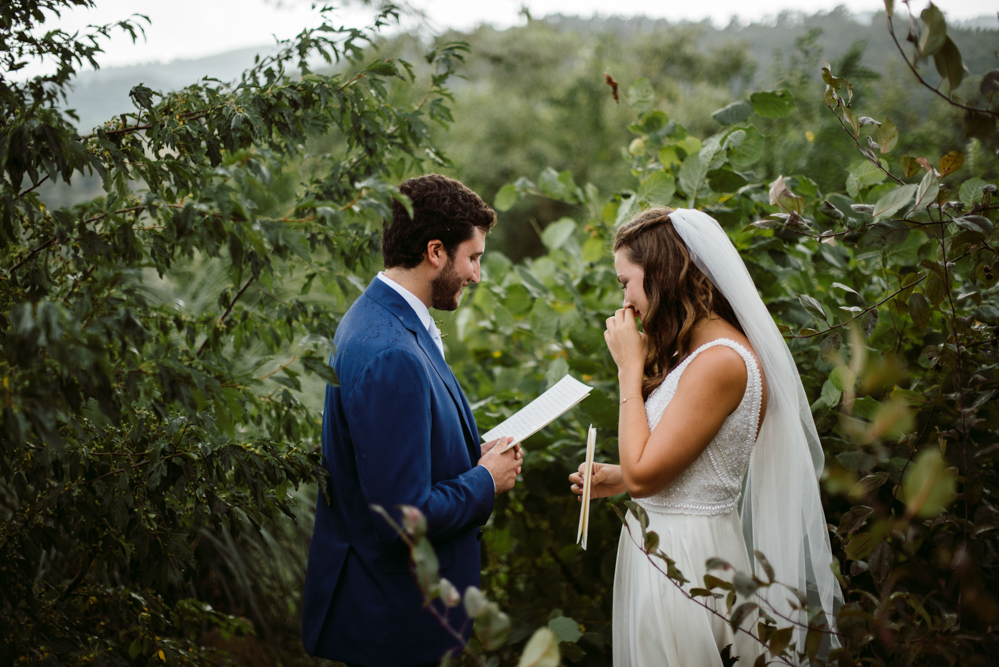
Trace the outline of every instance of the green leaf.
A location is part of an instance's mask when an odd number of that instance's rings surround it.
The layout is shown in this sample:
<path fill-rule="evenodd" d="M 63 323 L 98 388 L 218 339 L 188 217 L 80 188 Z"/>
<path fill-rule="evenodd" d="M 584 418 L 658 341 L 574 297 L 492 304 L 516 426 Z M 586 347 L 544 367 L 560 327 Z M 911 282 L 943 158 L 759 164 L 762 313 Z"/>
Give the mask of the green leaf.
<path fill-rule="evenodd" d="M 722 125 L 732 125 L 741 123 L 747 119 L 753 112 L 753 105 L 744 100 L 740 100 L 732 103 L 712 113 L 714 120 Z"/>
<path fill-rule="evenodd" d="M 903 171 L 904 178 L 908 179 L 919 172 L 921 168 L 921 166 L 917 159 L 905 153 L 900 159 L 900 163 Z"/>
<path fill-rule="evenodd" d="M 590 237 L 585 242 L 582 249 L 582 259 L 586 262 L 596 262 L 608 255 L 608 250 L 607 245 L 603 239 L 599 237 Z"/>
<path fill-rule="evenodd" d="M 719 589 L 731 591 L 734 590 L 733 584 L 725 580 L 710 574 L 705 574 L 703 578 L 705 587 L 710 590 Z"/>
<path fill-rule="evenodd" d="M 720 193 L 726 193 L 735 192 L 747 184 L 747 180 L 740 174 L 729 169 L 724 168 L 711 170 L 707 174 L 707 179 L 709 187 L 713 192 Z"/>
<path fill-rule="evenodd" d="M 339 386 L 338 378 L 334 370 L 325 360 L 314 357 L 307 356 L 302 359 L 303 366 L 308 372 L 316 374 L 328 384 L 332 386 Z"/>
<path fill-rule="evenodd" d="M 952 150 L 942 157 L 938 169 L 941 178 L 955 172 L 964 164 L 965 160 L 964 154 L 960 151 L 956 150 Z"/>
<path fill-rule="evenodd" d="M 689 155 L 684 161 L 679 173 L 679 184 L 683 191 L 687 196 L 689 202 L 695 201 L 700 191 L 704 184 L 709 165 L 704 163 L 701 152 Z"/>
<path fill-rule="evenodd" d="M 878 144 L 882 155 L 889 152 L 896 146 L 898 139 L 898 131 L 896 126 L 887 116 L 878 129 Z"/>
<path fill-rule="evenodd" d="M 934 203 L 939 192 L 939 182 L 935 174 L 930 171 L 924 177 L 921 181 L 918 187 L 915 198 L 915 203 L 910 212 L 919 211 Z"/>
<path fill-rule="evenodd" d="M 853 370 L 846 366 L 837 366 L 830 374 L 830 381 L 837 390 L 844 391 L 848 389 L 853 390 L 856 384 L 856 375 Z"/>
<path fill-rule="evenodd" d="M 919 292 L 913 292 L 908 299 L 908 309 L 913 322 L 918 328 L 924 330 L 929 326 L 931 319 L 930 307 L 924 295 Z"/>
<path fill-rule="evenodd" d="M 842 516 L 840 522 L 837 532 L 841 535 L 848 535 L 854 533 L 866 524 L 869 518 L 873 513 L 873 508 L 865 506 L 855 506 Z"/>
<path fill-rule="evenodd" d="M 879 321 L 880 314 L 878 309 L 874 308 L 866 313 L 861 320 L 861 325 L 865 338 L 869 339 L 873 333 Z"/>
<path fill-rule="evenodd" d="M 655 93 L 651 83 L 647 78 L 639 77 L 629 89 L 627 96 L 628 104 L 639 113 L 644 113 L 650 110 L 655 104 Z"/>
<path fill-rule="evenodd" d="M 875 205 L 873 215 L 875 219 L 889 217 L 907 205 L 912 199 L 917 190 L 917 186 L 913 184 L 908 184 L 899 186 L 882 196 Z"/>
<path fill-rule="evenodd" d="M 790 643 L 793 637 L 793 627 L 785 627 L 776 630 L 771 633 L 767 640 L 767 644 L 771 657 L 776 657 L 782 654 L 786 649 Z"/>
<path fill-rule="evenodd" d="M 927 274 L 924 290 L 926 296 L 932 304 L 939 305 L 946 297 L 948 290 L 942 277 L 936 272 L 930 270 Z"/>
<path fill-rule="evenodd" d="M 960 52 L 952 40 L 948 36 L 942 46 L 937 52 L 933 54 L 934 62 L 937 70 L 940 75 L 948 80 L 949 85 L 949 89 L 951 93 L 961 84 L 965 75 L 966 71 Z"/>
<path fill-rule="evenodd" d="M 542 627 L 536 630 L 525 646 L 523 653 L 516 667 L 559 667 L 561 660 L 558 645 L 558 638 L 550 629 Z"/>
<path fill-rule="evenodd" d="M 572 236 L 576 229 L 577 224 L 572 218 L 563 218 L 550 224 L 542 231 L 542 241 L 549 250 L 554 250 L 562 247 Z"/>
<path fill-rule="evenodd" d="M 993 227 L 993 223 L 989 219 L 979 215 L 964 215 L 951 220 L 960 228 L 980 233 L 983 237 L 987 237 L 992 233 Z"/>
<path fill-rule="evenodd" d="M 933 446 L 924 450 L 907 469 L 902 481 L 902 499 L 909 507 L 909 512 L 920 518 L 932 518 L 938 516 L 956 498 L 956 476 L 952 468 L 948 467 L 939 448 Z"/>
<path fill-rule="evenodd" d="M 805 645 L 805 652 L 808 657 L 808 664 L 815 664 L 816 658 L 824 637 L 824 633 L 818 631 L 810 628 L 806 634 Z"/>
<path fill-rule="evenodd" d="M 860 197 L 859 189 L 883 182 L 887 176 L 877 165 L 865 160 L 852 166 L 848 171 L 847 190 L 852 198 L 857 199 Z"/>
<path fill-rule="evenodd" d="M 856 561 L 863 560 L 867 558 L 871 550 L 880 538 L 869 533 L 858 533 L 852 537 L 847 543 L 845 549 L 845 553 L 848 559 Z"/>
<path fill-rule="evenodd" d="M 857 482 L 849 491 L 849 495 L 855 497 L 864 496 L 872 492 L 887 482 L 890 476 L 888 472 L 878 472 L 866 476 Z"/>
<path fill-rule="evenodd" d="M 757 563 L 764 571 L 768 579 L 768 583 L 773 583 L 775 579 L 775 572 L 773 566 L 762 552 L 758 550 L 753 551 Z"/>
<path fill-rule="evenodd" d="M 530 322 L 532 331 L 539 341 L 548 342 L 554 339 L 559 323 L 558 313 L 545 300 L 537 300 L 532 308 L 530 316 Z M 558 360 L 564 362 L 564 359 L 560 358 Z"/>
<path fill-rule="evenodd" d="M 767 118 L 783 118 L 790 114 L 794 107 L 794 98 L 788 90 L 784 89 L 777 91 L 753 93 L 750 97 L 754 112 L 758 115 Z"/>
<path fill-rule="evenodd" d="M 945 42 L 949 41 L 946 30 L 946 24 L 943 14 L 934 4 L 930 3 L 920 14 L 923 26 L 918 45 L 920 57 L 934 55 L 943 47 Z"/>
<path fill-rule="evenodd" d="M 894 561 L 894 553 L 891 547 L 885 540 L 881 540 L 872 549 L 868 560 L 869 570 L 876 583 L 880 586 L 890 575 Z"/>
<path fill-rule="evenodd" d="M 979 202 L 984 198 L 984 189 L 987 183 L 977 176 L 965 181 L 961 186 L 959 190 L 959 198 L 966 206 L 970 207 Z"/>
<path fill-rule="evenodd" d="M 578 623 L 571 618 L 563 616 L 559 616 L 549 621 L 548 626 L 552 631 L 560 642 L 564 642 L 575 643 L 583 636 Z"/>
<path fill-rule="evenodd" d="M 727 147 L 730 165 L 737 170 L 744 170 L 750 168 L 763 157 L 765 146 L 765 139 L 755 127 L 751 126 L 744 130 L 744 138 L 736 144 Z"/>
<path fill-rule="evenodd" d="M 506 184 L 497 193 L 494 200 L 494 208 L 499 211 L 504 212 L 513 207 L 520 199 L 521 193 L 518 187 L 514 184 Z"/>
<path fill-rule="evenodd" d="M 549 292 L 548 288 L 538 279 L 530 269 L 523 265 L 519 264 L 515 266 L 514 271 L 520 279 L 523 284 L 534 298 L 540 299 L 548 296 Z"/>
<path fill-rule="evenodd" d="M 619 227 L 632 219 L 639 211 L 639 206 L 640 198 L 636 196 L 623 197 L 618 207 L 615 219 L 615 227 Z"/>
<path fill-rule="evenodd" d="M 736 607 L 729 620 L 730 627 L 735 630 L 751 615 L 760 607 L 757 603 L 745 602 Z"/>
<path fill-rule="evenodd" d="M 855 137 L 859 136 L 860 126 L 859 118 L 850 107 L 843 107 L 843 114 L 847 121 L 853 129 L 853 134 Z"/>
<path fill-rule="evenodd" d="M 550 167 L 546 167 L 542 172 L 539 178 L 538 184 L 539 188 L 543 194 L 554 199 L 562 199 L 564 195 L 564 185 L 560 179 L 558 173 Z"/>
<path fill-rule="evenodd" d="M 820 302 L 809 295 L 799 294 L 798 299 L 807 312 L 814 317 L 824 322 L 828 321 L 827 316 Z"/>
<path fill-rule="evenodd" d="M 676 189 L 676 184 L 673 178 L 665 171 L 655 171 L 639 185 L 638 196 L 654 205 L 661 206 L 668 206 L 671 202 Z"/>

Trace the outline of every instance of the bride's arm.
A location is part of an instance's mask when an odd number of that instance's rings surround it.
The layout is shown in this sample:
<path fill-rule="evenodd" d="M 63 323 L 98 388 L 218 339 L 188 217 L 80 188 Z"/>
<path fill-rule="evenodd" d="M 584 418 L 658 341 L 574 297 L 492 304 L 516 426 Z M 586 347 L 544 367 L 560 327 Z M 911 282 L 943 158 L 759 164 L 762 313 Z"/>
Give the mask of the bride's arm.
<path fill-rule="evenodd" d="M 700 455 L 717 433 L 726 418 L 737 407 L 743 396 L 748 378 L 745 364 L 739 354 L 724 346 L 709 348 L 693 360 L 681 377 L 677 390 L 653 433 L 650 433 L 641 390 L 647 344 L 637 329 L 631 309 L 622 309 L 607 321 L 606 341 L 617 366 L 622 403 L 619 414 L 619 446 L 622 477 L 629 494 L 638 498 L 654 495 L 671 483 Z"/>

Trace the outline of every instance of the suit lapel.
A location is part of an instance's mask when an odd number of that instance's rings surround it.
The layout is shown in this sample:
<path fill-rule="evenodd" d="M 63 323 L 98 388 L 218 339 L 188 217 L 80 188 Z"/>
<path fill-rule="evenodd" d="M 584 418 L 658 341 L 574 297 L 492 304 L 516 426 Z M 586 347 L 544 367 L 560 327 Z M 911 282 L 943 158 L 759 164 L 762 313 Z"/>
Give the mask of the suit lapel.
<path fill-rule="evenodd" d="M 427 357 L 448 390 L 465 426 L 465 438 L 471 461 L 474 466 L 479 459 L 477 434 L 470 408 L 461 390 L 453 373 L 441 354 L 436 344 L 410 305 L 392 288 L 376 277 L 372 281 L 365 293 L 395 315 L 405 327 L 414 334 L 417 344 Z"/>

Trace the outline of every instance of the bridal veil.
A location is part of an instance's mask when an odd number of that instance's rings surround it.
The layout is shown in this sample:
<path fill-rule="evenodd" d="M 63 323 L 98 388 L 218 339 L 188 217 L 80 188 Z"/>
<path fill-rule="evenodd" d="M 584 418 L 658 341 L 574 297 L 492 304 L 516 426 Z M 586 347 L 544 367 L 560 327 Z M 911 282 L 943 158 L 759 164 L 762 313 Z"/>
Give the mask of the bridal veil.
<path fill-rule="evenodd" d="M 748 548 L 762 553 L 773 567 L 776 581 L 793 587 L 807 596 L 809 604 L 821 603 L 830 629 L 834 627 L 834 613 L 842 603 L 842 592 L 830 566 L 833 561 L 825 516 L 820 498 L 818 481 L 824 465 L 824 456 L 801 380 L 789 349 L 759 295 L 741 257 L 718 222 L 704 212 L 678 208 L 669 218 L 691 254 L 693 261 L 729 301 L 762 365 L 768 387 L 767 411 L 750 460 L 739 511 Z M 807 619 L 793 593 L 779 586 L 759 589 L 781 627 L 781 616 L 807 626 Z M 807 628 L 797 625 L 794 634 L 799 652 L 804 650 Z M 831 649 L 840 645 L 835 635 L 831 635 Z M 759 563 L 755 564 L 758 576 L 766 580 Z"/>

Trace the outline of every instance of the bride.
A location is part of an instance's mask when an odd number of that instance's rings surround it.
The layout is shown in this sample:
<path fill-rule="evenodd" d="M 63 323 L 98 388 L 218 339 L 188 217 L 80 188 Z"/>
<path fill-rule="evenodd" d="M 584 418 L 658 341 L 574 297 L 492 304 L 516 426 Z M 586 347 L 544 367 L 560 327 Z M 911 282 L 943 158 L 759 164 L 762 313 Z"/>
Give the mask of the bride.
<path fill-rule="evenodd" d="M 767 578 L 751 552 L 760 551 L 774 568 L 776 581 L 796 588 L 824 609 L 828 624 L 842 596 L 830 568 L 832 557 L 817 482 L 824 459 L 806 398 L 789 350 L 761 300 L 736 249 L 715 219 L 697 210 L 659 208 L 646 211 L 619 229 L 614 242 L 615 268 L 624 293 L 624 306 L 608 319 L 605 340 L 617 366 L 620 389 L 619 438 L 620 465 L 594 464 L 591 481 L 593 498 L 627 492 L 647 511 L 649 530 L 659 534 L 659 547 L 695 587 L 701 587 L 708 558 L 722 558 L 735 570 Z M 630 513 L 619 543 L 613 601 L 614 666 L 721 666 L 723 648 L 749 666 L 765 648 L 749 632 L 755 633 L 755 614 L 734 632 L 725 618 L 725 600 L 691 599 L 664 575 L 665 563 L 643 551 L 639 523 Z M 782 626 L 793 624 L 797 650 L 804 650 L 807 617 L 788 602 L 792 595 L 785 587 L 762 588 L 754 599 Z M 569 477 L 574 494 L 582 494 L 582 467 Z M 722 614 L 711 613 L 697 601 L 704 601 Z M 644 334 L 638 330 L 635 318 L 641 318 Z"/>

